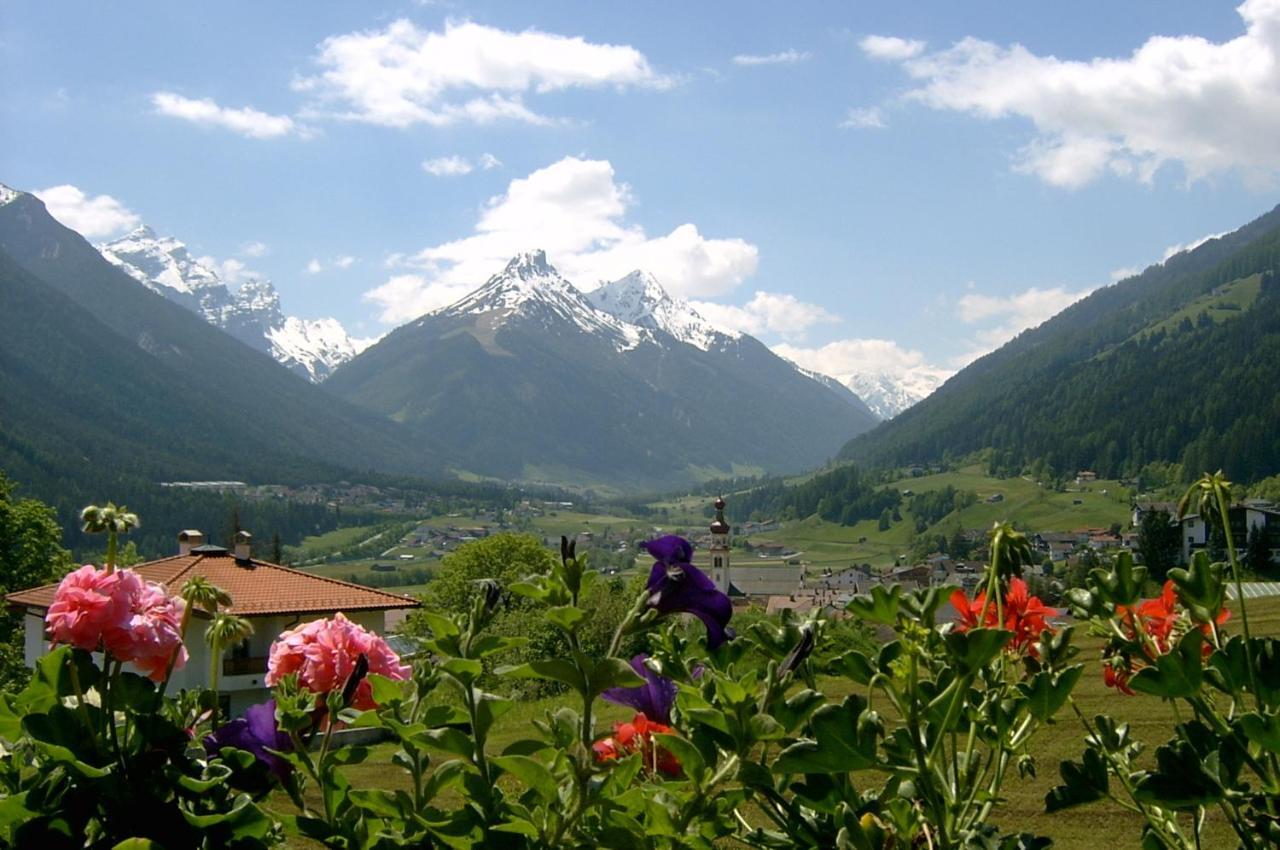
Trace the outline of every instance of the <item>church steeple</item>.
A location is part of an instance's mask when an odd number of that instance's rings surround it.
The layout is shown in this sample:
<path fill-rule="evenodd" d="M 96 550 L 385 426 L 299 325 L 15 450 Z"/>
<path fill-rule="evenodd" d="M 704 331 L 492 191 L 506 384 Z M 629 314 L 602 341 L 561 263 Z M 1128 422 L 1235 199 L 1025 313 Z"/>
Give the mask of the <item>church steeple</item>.
<path fill-rule="evenodd" d="M 711 543 L 709 549 L 712 580 L 718 589 L 727 595 L 731 587 L 730 566 L 730 546 L 729 537 L 731 529 L 725 519 L 724 512 L 726 504 L 722 496 L 718 496 L 714 504 L 715 510 L 715 518 L 710 526 Z"/>

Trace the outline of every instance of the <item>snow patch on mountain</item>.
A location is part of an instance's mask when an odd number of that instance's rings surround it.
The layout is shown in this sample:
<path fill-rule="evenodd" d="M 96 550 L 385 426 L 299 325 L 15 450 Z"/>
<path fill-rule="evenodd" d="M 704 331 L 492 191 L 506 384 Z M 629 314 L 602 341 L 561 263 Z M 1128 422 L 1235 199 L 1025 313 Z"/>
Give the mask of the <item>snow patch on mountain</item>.
<path fill-rule="evenodd" d="M 335 319 L 305 320 L 283 314 L 278 293 L 269 281 L 253 278 L 233 292 L 212 268 L 191 255 L 185 244 L 173 237 L 161 237 L 145 224 L 120 239 L 97 246 L 104 258 L 153 291 L 193 311 L 212 324 L 314 382 L 319 382 L 360 350 Z"/>
<path fill-rule="evenodd" d="M 520 254 L 513 258 L 501 272 L 493 276 L 483 285 L 456 302 L 433 312 L 429 316 L 457 316 L 470 315 L 485 316 L 492 325 L 499 325 L 514 315 L 555 318 L 569 321 L 588 333 L 598 333 L 610 338 L 618 352 L 632 350 L 651 336 L 645 329 L 623 321 L 593 306 L 580 290 L 564 278 L 547 260 L 544 251 L 537 250 Z"/>
<path fill-rule="evenodd" d="M 602 284 L 585 295 L 594 307 L 628 324 L 666 332 L 678 340 L 707 351 L 739 336 L 719 331 L 693 309 L 686 300 L 671 296 L 651 273 L 639 269 L 620 279 Z"/>
<path fill-rule="evenodd" d="M 923 368 L 900 373 L 878 372 L 856 372 L 846 378 L 844 383 L 866 403 L 876 415 L 884 419 L 892 418 L 925 398 L 945 382 L 951 373 L 936 369 Z"/>
<path fill-rule="evenodd" d="M 0 206 L 4 206 L 19 197 L 21 193 L 4 184 L 0 183 Z"/>

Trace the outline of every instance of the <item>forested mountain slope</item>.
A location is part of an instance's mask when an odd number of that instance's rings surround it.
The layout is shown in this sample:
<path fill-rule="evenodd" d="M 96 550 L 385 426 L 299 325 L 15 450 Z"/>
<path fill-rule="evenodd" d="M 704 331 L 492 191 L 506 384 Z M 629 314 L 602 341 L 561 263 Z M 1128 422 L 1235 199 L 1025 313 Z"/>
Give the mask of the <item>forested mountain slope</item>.
<path fill-rule="evenodd" d="M 998 470 L 1014 471 L 1034 459 L 1043 459 L 1060 473 L 1090 468 L 1107 477 L 1132 474 L 1151 461 L 1181 463 L 1192 472 L 1223 467 L 1231 477 L 1247 480 L 1280 471 L 1280 314 L 1274 273 L 1280 261 L 1280 211 L 1279 207 L 1242 228 L 1095 293 L 962 370 L 934 394 L 895 419 L 849 441 L 839 457 L 875 467 L 920 463 L 991 447 Z"/>

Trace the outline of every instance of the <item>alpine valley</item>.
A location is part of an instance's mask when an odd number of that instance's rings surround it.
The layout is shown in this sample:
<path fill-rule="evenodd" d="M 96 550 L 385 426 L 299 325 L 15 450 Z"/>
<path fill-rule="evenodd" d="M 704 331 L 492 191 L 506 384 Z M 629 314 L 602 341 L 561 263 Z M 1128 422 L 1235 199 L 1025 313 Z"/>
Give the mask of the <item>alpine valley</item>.
<path fill-rule="evenodd" d="M 585 294 L 560 275 L 540 250 L 515 256 L 502 271 L 462 299 L 399 328 L 337 370 L 322 386 L 344 399 L 381 412 L 430 438 L 458 472 L 535 482 L 584 483 L 595 480 L 634 490 L 711 477 L 804 469 L 823 463 L 843 439 L 871 428 L 878 419 L 856 395 L 832 381 L 805 374 L 750 336 L 719 332 L 683 302 L 668 295 L 653 276 L 639 271 Z"/>
<path fill-rule="evenodd" d="M 6 327 L 0 371 L 6 398 L 28 401 L 0 409 L 4 435 L 0 465 L 27 482 L 96 480 L 79 445 L 110 446 L 108 466 L 141 483 L 193 477 L 264 482 L 365 475 L 361 471 L 635 489 L 666 487 L 729 475 L 792 472 L 822 464 L 851 436 L 871 428 L 878 419 L 855 394 L 828 377 L 804 373 L 749 336 L 721 333 L 641 272 L 584 294 L 557 273 L 540 252 L 523 254 L 466 298 L 400 328 L 361 354 L 335 321 L 307 322 L 283 315 L 271 284 L 250 280 L 234 291 L 180 242 L 143 228 L 96 248 L 52 218 L 39 198 L 7 188 L 0 196 L 0 251 Z"/>

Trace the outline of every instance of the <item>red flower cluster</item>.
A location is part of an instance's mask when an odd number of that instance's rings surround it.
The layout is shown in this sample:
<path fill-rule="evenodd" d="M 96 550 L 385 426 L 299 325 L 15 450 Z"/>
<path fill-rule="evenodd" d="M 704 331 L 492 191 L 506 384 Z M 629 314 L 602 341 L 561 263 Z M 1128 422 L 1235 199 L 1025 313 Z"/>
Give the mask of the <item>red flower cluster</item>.
<path fill-rule="evenodd" d="M 653 734 L 672 733 L 671 727 L 650 720 L 642 711 L 636 714 L 630 722 L 615 723 L 613 736 L 599 740 L 592 745 L 598 762 L 614 761 L 636 752 L 641 753 L 645 769 L 650 772 L 659 771 L 668 776 L 678 776 L 681 771 L 680 763 L 672 753 L 655 745 L 652 738 Z"/>
<path fill-rule="evenodd" d="M 188 654 L 182 642 L 181 623 L 185 603 L 181 598 L 169 596 L 162 586 L 144 580 L 133 570 L 121 569 L 109 573 L 90 565 L 85 565 L 63 578 L 55 592 L 54 600 L 46 615 L 46 625 L 53 645 L 68 644 L 90 652 L 105 651 L 118 661 L 131 662 L 143 673 L 158 682 L 163 681 L 171 661 L 175 670 L 183 668 Z"/>
<path fill-rule="evenodd" d="M 1057 609 L 1046 607 L 1038 597 L 1030 596 L 1026 582 L 1019 578 L 1012 578 L 1003 600 L 1004 628 L 1014 633 L 1010 646 L 1015 651 L 1028 653 L 1034 658 L 1037 654 L 1034 644 L 1044 630 L 1054 631 L 1046 622 L 1046 618 L 1060 613 Z M 962 632 L 972 628 L 992 628 L 999 627 L 996 603 L 987 601 L 985 592 L 980 592 L 971 600 L 960 590 L 956 590 L 949 599 L 960 617 L 957 629 Z"/>
<path fill-rule="evenodd" d="M 1136 606 L 1117 606 L 1115 615 L 1130 640 L 1141 645 L 1140 661 L 1154 664 L 1155 658 L 1170 651 L 1175 641 L 1175 629 L 1181 616 L 1176 606 L 1176 591 L 1172 580 L 1165 582 L 1160 597 L 1142 601 Z M 1132 652 L 1109 649 L 1104 656 L 1104 683 L 1127 695 L 1135 695 L 1128 683 L 1137 667 Z M 1231 613 L 1224 608 L 1217 616 L 1215 624 L 1220 625 L 1228 620 Z M 1210 624 L 1204 623 L 1198 627 L 1206 637 L 1212 637 L 1213 629 Z M 1207 642 L 1202 649 L 1204 655 L 1209 655 L 1214 647 Z M 1144 636 L 1150 638 L 1150 644 L 1145 642 Z"/>

